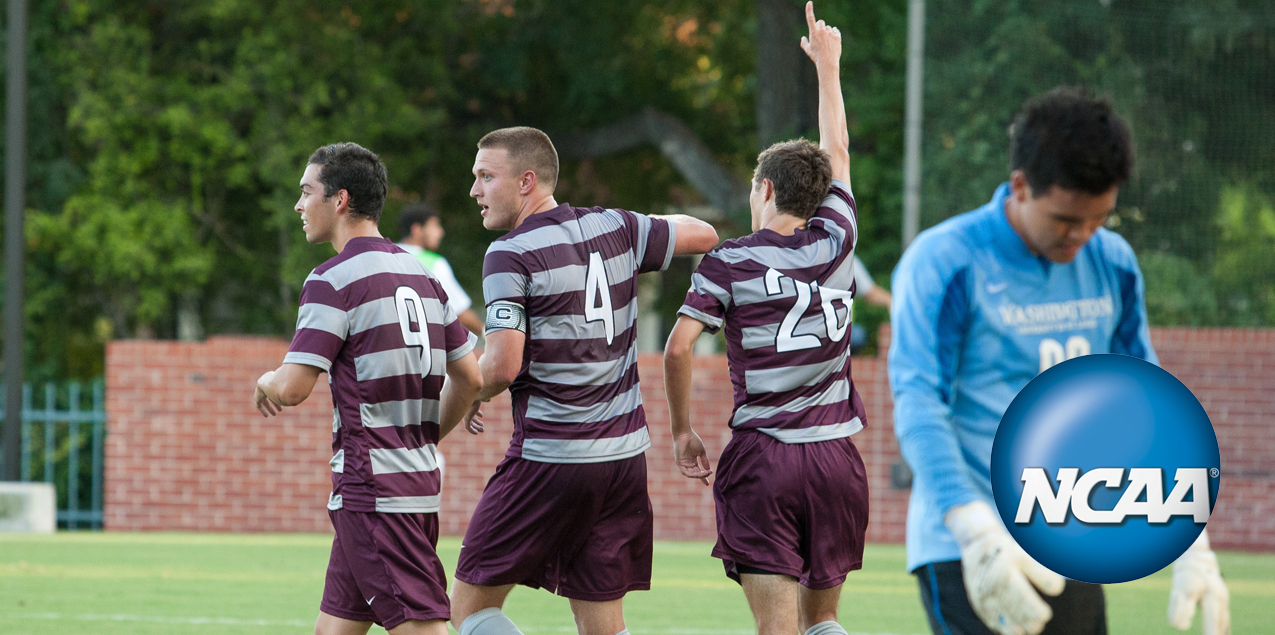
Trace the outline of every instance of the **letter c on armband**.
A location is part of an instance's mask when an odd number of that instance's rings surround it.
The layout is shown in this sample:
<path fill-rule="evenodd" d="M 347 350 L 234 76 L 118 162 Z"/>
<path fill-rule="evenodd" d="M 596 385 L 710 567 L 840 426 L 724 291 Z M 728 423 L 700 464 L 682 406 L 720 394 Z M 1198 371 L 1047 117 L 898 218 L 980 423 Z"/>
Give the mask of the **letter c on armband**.
<path fill-rule="evenodd" d="M 527 324 L 525 308 L 518 304 L 506 301 L 496 301 L 489 305 L 486 312 L 485 330 L 490 331 L 505 329 L 515 329 L 527 333 Z"/>

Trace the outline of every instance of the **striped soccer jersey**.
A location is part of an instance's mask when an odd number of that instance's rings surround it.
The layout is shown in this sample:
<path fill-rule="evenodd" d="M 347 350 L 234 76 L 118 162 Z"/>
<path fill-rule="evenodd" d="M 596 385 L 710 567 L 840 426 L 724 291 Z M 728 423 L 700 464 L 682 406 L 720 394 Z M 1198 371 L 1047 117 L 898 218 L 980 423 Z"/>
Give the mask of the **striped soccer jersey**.
<path fill-rule="evenodd" d="M 637 355 L 635 346 L 637 315 L 637 274 L 666 269 L 674 253 L 675 224 L 620 209 L 577 208 L 564 204 L 529 217 L 520 226 L 491 243 L 484 259 L 483 288 L 488 310 L 497 302 L 518 304 L 526 313 L 527 342 L 519 375 L 510 386 L 515 428 L 507 456 L 549 463 L 589 463 L 619 460 L 643 453 L 650 443 L 638 380 Z"/>
<path fill-rule="evenodd" d="M 332 476 L 333 487 L 328 507 L 363 512 L 430 513 L 438 512 L 440 485 L 435 449 L 439 438 L 440 395 L 448 362 L 458 360 L 473 349 L 477 339 L 460 325 L 439 284 L 416 259 L 383 238 L 358 237 L 350 240 L 343 251 L 312 271 L 301 292 L 297 330 L 284 362 L 314 366 L 328 372 L 334 404 Z"/>
<path fill-rule="evenodd" d="M 831 190 L 805 228 L 788 237 L 766 229 L 726 242 L 705 256 L 692 277 L 692 286 L 679 313 L 702 322 L 710 333 L 725 327 L 729 370 L 734 390 L 734 411 L 729 424 L 734 430 L 756 429 L 786 443 L 806 443 L 850 436 L 864 427 L 864 409 L 851 377 L 849 332 L 854 281 L 853 253 L 857 232 L 855 201 L 847 184 L 834 179 Z"/>

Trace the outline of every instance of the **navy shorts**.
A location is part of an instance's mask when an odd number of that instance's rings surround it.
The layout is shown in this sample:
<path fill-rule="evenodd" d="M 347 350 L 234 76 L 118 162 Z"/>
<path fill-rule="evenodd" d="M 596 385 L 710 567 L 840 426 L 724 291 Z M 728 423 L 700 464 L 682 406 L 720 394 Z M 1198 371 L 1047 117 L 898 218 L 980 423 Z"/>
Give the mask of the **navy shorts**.
<path fill-rule="evenodd" d="M 995 635 L 977 616 L 970 603 L 964 583 L 961 562 L 957 560 L 934 563 L 922 566 L 913 571 L 919 582 L 922 601 L 934 635 Z M 1051 608 L 1054 616 L 1046 625 L 1041 635 L 1106 635 L 1105 598 L 1102 586 L 1068 579 L 1062 594 L 1056 597 L 1041 596 Z"/>
<path fill-rule="evenodd" d="M 757 431 L 737 431 L 721 455 L 713 488 L 719 537 L 711 555 L 722 559 L 728 576 L 739 582 L 740 568 L 790 575 L 812 590 L 828 589 L 843 583 L 848 573 L 861 568 L 868 517 L 869 503 L 865 466 L 850 438 L 789 445 Z"/>
<path fill-rule="evenodd" d="M 607 601 L 620 598 L 630 591 L 650 589 L 653 536 L 652 507 L 648 496 L 645 455 L 601 463 L 563 464 L 538 462 L 506 456 L 487 485 L 466 531 L 455 576 L 459 580 L 484 587 L 517 584 L 546 589 L 565 597 L 588 601 Z"/>
<path fill-rule="evenodd" d="M 446 574 L 435 550 L 439 531 L 437 514 L 364 513 L 341 509 L 328 511 L 335 533 L 321 606 L 322 612 L 344 619 L 378 624 L 389 630 L 408 620 L 450 619 L 450 605 L 446 590 Z"/>

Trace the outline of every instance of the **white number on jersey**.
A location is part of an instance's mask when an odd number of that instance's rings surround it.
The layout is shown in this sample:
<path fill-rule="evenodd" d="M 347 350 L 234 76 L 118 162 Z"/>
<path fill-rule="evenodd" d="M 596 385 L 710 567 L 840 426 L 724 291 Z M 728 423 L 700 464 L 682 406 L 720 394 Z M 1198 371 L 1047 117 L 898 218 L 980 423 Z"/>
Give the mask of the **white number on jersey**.
<path fill-rule="evenodd" d="M 819 292 L 821 299 L 821 305 L 827 333 L 832 342 L 841 342 L 850 326 L 852 317 L 852 301 L 850 292 L 821 287 L 815 282 L 805 283 L 791 279 L 772 268 L 767 270 L 765 277 L 765 284 L 767 295 L 778 295 L 782 293 L 781 279 L 787 278 L 793 281 L 797 294 L 797 301 L 785 316 L 780 325 L 776 338 L 776 352 L 789 352 L 819 347 L 821 343 L 819 337 L 813 334 L 794 335 L 794 332 L 801 318 L 810 306 L 813 292 Z M 840 300 L 847 310 L 844 322 L 839 320 L 833 302 Z"/>
<path fill-rule="evenodd" d="M 585 289 L 585 318 L 586 322 L 602 321 L 604 325 L 607 345 L 611 345 L 614 338 L 614 320 L 610 292 L 610 286 L 606 276 L 603 259 L 600 252 L 591 252 L 587 269 Z"/>
<path fill-rule="evenodd" d="M 415 290 L 407 286 L 399 286 L 395 294 L 395 303 L 398 314 L 401 331 L 405 345 L 409 347 L 416 346 L 421 346 L 421 374 L 423 378 L 429 375 L 432 367 L 432 356 L 427 325 L 421 297 Z M 417 330 L 412 330 L 412 321 L 416 322 Z"/>
<path fill-rule="evenodd" d="M 1091 346 L 1088 340 L 1082 336 L 1076 335 L 1069 338 L 1065 345 L 1054 339 L 1048 338 L 1042 339 L 1039 346 L 1040 366 L 1040 373 L 1063 361 L 1091 354 Z"/>

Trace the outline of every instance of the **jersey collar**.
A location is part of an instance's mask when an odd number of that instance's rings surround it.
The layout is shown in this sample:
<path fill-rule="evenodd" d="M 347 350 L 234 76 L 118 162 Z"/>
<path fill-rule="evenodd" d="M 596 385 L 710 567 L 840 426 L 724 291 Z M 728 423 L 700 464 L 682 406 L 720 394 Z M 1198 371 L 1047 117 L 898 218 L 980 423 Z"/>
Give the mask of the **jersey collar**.
<path fill-rule="evenodd" d="M 509 238 L 524 233 L 528 232 L 536 228 L 562 221 L 561 218 L 564 213 L 570 210 L 570 205 L 564 202 L 553 208 L 540 212 L 529 215 L 519 226 L 506 233 L 502 238 Z"/>

